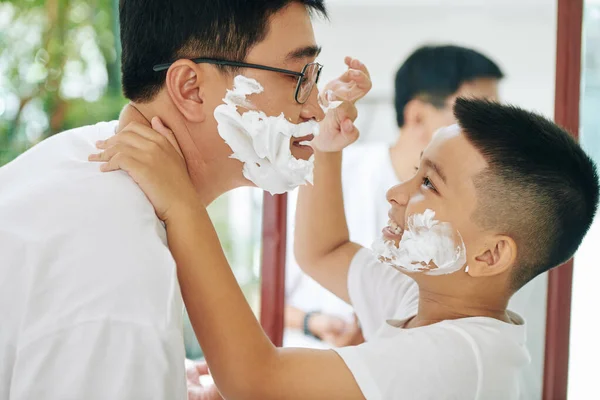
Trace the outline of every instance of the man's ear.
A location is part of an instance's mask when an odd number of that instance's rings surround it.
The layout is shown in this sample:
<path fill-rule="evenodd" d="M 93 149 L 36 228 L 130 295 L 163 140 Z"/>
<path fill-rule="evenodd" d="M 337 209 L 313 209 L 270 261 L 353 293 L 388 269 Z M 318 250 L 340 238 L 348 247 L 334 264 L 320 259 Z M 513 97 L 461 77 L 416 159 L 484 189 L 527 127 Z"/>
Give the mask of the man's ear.
<path fill-rule="evenodd" d="M 166 87 L 173 103 L 184 117 L 190 122 L 199 123 L 203 122 L 206 118 L 205 99 L 205 89 L 206 75 L 205 66 L 197 64 L 187 59 L 179 59 L 168 70 L 166 78 Z"/>
<path fill-rule="evenodd" d="M 501 235 L 490 238 L 489 244 L 485 246 L 474 255 L 469 262 L 469 267 L 468 274 L 473 277 L 489 277 L 504 273 L 512 268 L 515 263 L 517 255 L 517 246 L 515 242 L 511 237 Z"/>
<path fill-rule="evenodd" d="M 413 99 L 407 103 L 404 108 L 404 125 L 413 128 L 422 126 L 424 122 L 425 118 L 425 103 L 419 99 Z"/>

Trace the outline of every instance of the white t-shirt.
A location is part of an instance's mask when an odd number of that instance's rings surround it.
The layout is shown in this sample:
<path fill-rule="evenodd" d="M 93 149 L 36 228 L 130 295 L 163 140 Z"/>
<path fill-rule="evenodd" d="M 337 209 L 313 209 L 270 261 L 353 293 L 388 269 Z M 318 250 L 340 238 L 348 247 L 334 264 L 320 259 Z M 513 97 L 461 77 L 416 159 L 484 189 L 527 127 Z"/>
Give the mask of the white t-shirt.
<path fill-rule="evenodd" d="M 96 151 L 94 142 L 114 135 L 117 123 L 109 122 L 68 131 L 46 140 L 0 169 L 0 316 L 0 399 L 32 399 L 67 400 L 74 399 L 187 399 L 184 365 L 185 355 L 182 336 L 182 302 L 174 261 L 167 246 L 165 228 L 156 216 L 152 206 L 138 186 L 125 172 L 100 173 L 98 163 L 87 162 L 88 155 Z"/>
<path fill-rule="evenodd" d="M 390 188 L 400 183 L 392 164 L 389 144 L 381 143 L 370 143 L 351 146 L 344 151 L 343 158 L 342 178 L 345 213 L 350 235 L 350 240 L 363 246 L 369 248 L 375 240 L 381 236 L 382 229 L 387 225 L 389 218 L 388 213 L 391 207 L 387 200 L 387 193 Z"/>
<path fill-rule="evenodd" d="M 348 279 L 348 288 L 351 300 L 362 326 L 367 342 L 358 346 L 335 349 L 352 373 L 367 400 L 407 399 L 506 400 L 519 398 L 519 370 L 531 360 L 525 345 L 525 325 L 517 314 L 511 313 L 511 317 L 517 324 L 509 324 L 491 318 L 477 317 L 442 322 L 419 328 L 403 329 L 404 323 L 418 312 L 418 287 L 413 280 L 394 269 L 378 262 L 370 250 L 361 249 L 351 263 Z"/>
<path fill-rule="evenodd" d="M 352 240 L 368 248 L 381 233 L 382 228 L 387 225 L 389 205 L 386 200 L 386 193 L 393 186 L 399 183 L 390 159 L 389 145 L 381 143 L 357 144 L 344 150 L 342 172 L 343 195 L 347 222 Z M 288 194 L 288 230 L 286 274 L 286 303 L 305 311 L 319 311 L 340 317 L 349 321 L 353 319 L 353 308 L 325 289 L 301 271 L 293 255 L 293 245 L 297 191 Z M 328 345 L 317 340 L 303 335 L 299 330 L 286 329 L 284 333 L 284 345 L 298 347 L 328 348 Z"/>

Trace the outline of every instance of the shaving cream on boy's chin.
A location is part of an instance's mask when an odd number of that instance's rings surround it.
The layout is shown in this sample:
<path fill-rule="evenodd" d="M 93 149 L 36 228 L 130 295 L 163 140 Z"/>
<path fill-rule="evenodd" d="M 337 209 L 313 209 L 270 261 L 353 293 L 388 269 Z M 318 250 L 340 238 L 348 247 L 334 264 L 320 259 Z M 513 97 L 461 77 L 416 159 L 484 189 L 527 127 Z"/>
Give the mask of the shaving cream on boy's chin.
<path fill-rule="evenodd" d="M 455 231 L 450 223 L 435 220 L 435 211 L 428 209 L 423 213 L 409 216 L 407 226 L 402 235 L 398 247 L 392 242 L 381 237 L 373 243 L 372 250 L 380 261 L 402 271 L 413 273 L 420 272 L 430 275 L 440 275 L 453 273 L 464 268 L 466 261 L 466 247 L 459 232 Z"/>

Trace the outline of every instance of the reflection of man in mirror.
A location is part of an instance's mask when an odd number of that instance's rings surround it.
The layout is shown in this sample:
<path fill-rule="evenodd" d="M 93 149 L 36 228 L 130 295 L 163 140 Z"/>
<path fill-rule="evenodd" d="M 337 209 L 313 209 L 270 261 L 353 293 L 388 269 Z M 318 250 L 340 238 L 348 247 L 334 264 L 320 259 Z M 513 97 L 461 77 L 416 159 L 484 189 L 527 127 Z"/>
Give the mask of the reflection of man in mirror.
<path fill-rule="evenodd" d="M 426 46 L 418 49 L 409 56 L 396 73 L 394 104 L 399 135 L 392 146 L 382 143 L 357 144 L 348 148 L 344 154 L 343 172 L 346 212 L 353 240 L 368 247 L 379 235 L 381 226 L 387 222 L 387 205 L 384 200 L 387 188 L 412 178 L 419 164 L 421 154 L 437 130 L 457 122 L 451 110 L 457 97 L 471 97 L 492 100 L 498 100 L 498 85 L 504 74 L 497 64 L 484 55 L 472 49 L 456 46 Z"/>
<path fill-rule="evenodd" d="M 421 153 L 439 128 L 455 123 L 452 107 L 457 97 L 473 97 L 494 100 L 498 98 L 498 85 L 504 74 L 497 64 L 481 53 L 469 48 L 448 45 L 444 46 L 424 46 L 413 52 L 400 67 L 395 78 L 395 107 L 400 135 L 391 147 L 384 143 L 357 144 L 345 150 L 343 163 L 344 199 L 351 239 L 367 247 L 379 236 L 381 228 L 387 221 L 388 206 L 385 200 L 385 192 L 392 186 L 409 179 L 414 175 Z M 324 347 L 355 344 L 361 338 L 350 307 L 317 284 L 301 272 L 292 256 L 293 244 L 288 249 L 288 259 L 286 275 L 286 329 L 283 344 L 290 346 Z M 295 196 L 290 196 L 288 209 L 291 215 L 288 226 L 289 238 L 293 238 L 293 218 L 295 207 Z"/>
<path fill-rule="evenodd" d="M 121 137 L 148 133 L 161 120 L 175 131 L 189 175 L 204 205 L 237 186 L 259 186 L 279 193 L 312 178 L 312 128 L 325 117 L 316 88 L 322 65 L 315 62 L 320 50 L 314 36 L 310 15 L 326 15 L 323 0 L 199 1 L 177 0 L 120 0 L 123 93 L 130 101 L 118 121 L 104 122 L 55 135 L 0 169 L 0 317 L 0 399 L 187 399 L 182 328 L 182 302 L 175 262 L 167 246 L 165 229 L 145 195 L 128 175 L 119 172 L 104 174 L 87 158 L 99 144 L 120 133 Z M 326 143 L 329 126 L 356 139 L 354 102 L 344 101 L 321 124 L 322 143 Z M 355 101 L 371 88 L 366 68 L 358 60 L 346 59 L 347 71 L 332 83 L 334 88 L 356 90 Z M 227 130 L 222 131 L 214 111 L 220 106 Z M 256 109 L 243 117 L 240 109 L 250 104 Z M 252 127 L 260 134 L 249 135 Z M 116 145 L 112 154 L 121 152 Z"/>

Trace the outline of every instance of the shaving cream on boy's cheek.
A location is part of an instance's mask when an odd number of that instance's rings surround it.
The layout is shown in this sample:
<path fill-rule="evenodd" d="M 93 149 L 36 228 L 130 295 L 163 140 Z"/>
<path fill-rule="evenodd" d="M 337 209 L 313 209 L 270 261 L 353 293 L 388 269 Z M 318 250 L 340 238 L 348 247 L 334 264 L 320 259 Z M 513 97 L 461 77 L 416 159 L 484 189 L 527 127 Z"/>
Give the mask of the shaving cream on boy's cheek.
<path fill-rule="evenodd" d="M 283 113 L 276 117 L 269 117 L 264 112 L 252 110 L 253 106 L 247 101 L 247 96 L 263 92 L 263 87 L 255 80 L 239 75 L 235 77 L 233 90 L 228 90 L 223 104 L 218 106 L 215 110 L 214 115 L 218 125 L 218 132 L 233 151 L 232 158 L 240 160 L 243 164 L 243 176 L 262 189 L 274 194 L 284 193 L 306 183 L 313 183 L 314 155 L 308 160 L 297 159 L 293 156 L 290 149 L 290 138 L 295 137 L 303 137 L 311 134 L 318 135 L 318 124 L 315 120 L 297 124 L 293 124 L 286 119 Z M 238 107 L 250 109 L 242 114 L 238 113 Z"/>
<path fill-rule="evenodd" d="M 408 224 L 397 248 L 392 241 L 386 241 L 383 237 L 375 241 L 372 247 L 373 251 L 381 262 L 386 263 L 397 269 L 409 272 L 422 272 L 428 275 L 440 275 L 453 273 L 463 268 L 466 263 L 466 247 L 459 232 L 455 231 L 450 223 L 434 220 L 435 212 L 429 209 L 422 214 L 411 215 L 408 219 Z"/>

